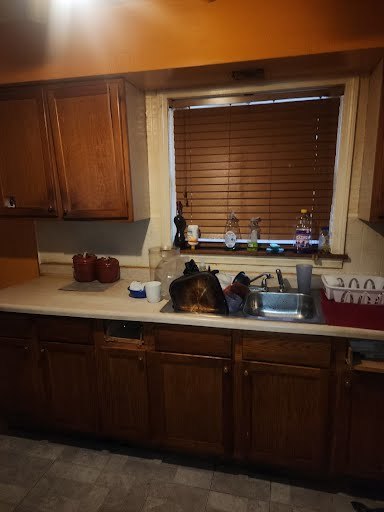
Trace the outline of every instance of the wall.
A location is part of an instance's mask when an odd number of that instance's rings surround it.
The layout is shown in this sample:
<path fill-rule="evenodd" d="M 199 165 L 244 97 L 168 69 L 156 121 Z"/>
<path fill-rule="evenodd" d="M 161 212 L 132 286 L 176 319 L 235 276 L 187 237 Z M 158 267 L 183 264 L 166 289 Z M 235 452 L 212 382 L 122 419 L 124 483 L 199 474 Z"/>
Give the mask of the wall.
<path fill-rule="evenodd" d="M 39 269 L 37 261 L 37 254 L 35 236 L 33 222 L 26 220 L 0 220 L 0 238 L 1 242 L 0 249 L 0 288 L 19 283 L 38 276 L 39 274 Z"/>
<path fill-rule="evenodd" d="M 2 2 L 0 13 L 0 83 L 6 83 L 157 69 L 161 69 L 322 53 L 384 46 L 384 3 L 380 0 L 368 0 L 364 2 L 345 0 L 324 0 L 320 3 L 316 0 L 275 0 L 271 2 L 248 0 L 124 0 L 113 2 L 105 0 L 77 1 L 40 0 L 38 5 L 51 4 L 49 11 L 49 23 L 26 22 L 17 11 L 24 12 L 26 0 L 12 0 L 12 2 Z"/>
<path fill-rule="evenodd" d="M 160 135 L 152 124 L 154 112 L 148 110 L 148 141 L 150 149 L 149 157 L 151 210 L 151 221 L 132 224 L 107 222 L 64 222 L 40 221 L 36 222 L 40 259 L 42 263 L 70 263 L 72 254 L 86 250 L 101 254 L 115 255 L 124 266 L 144 267 L 148 265 L 147 255 L 149 247 L 159 245 L 162 239 L 161 213 L 165 206 L 169 184 L 160 179 L 158 146 Z M 357 217 L 358 197 L 361 180 L 364 176 L 362 165 L 368 85 L 368 78 L 362 78 L 360 85 L 356 132 L 348 213 L 346 251 L 350 260 L 344 264 L 343 272 L 360 272 L 368 274 L 384 274 L 384 237 L 370 226 L 361 221 Z M 271 267 L 280 266 L 284 271 L 292 272 L 292 268 L 285 268 L 283 260 L 277 263 L 275 259 Z M 252 271 L 268 269 L 255 266 Z M 222 266 L 218 268 L 231 269 L 228 265 Z M 325 272 L 320 266 L 319 272 Z M 268 259 L 267 265 L 271 266 Z"/>

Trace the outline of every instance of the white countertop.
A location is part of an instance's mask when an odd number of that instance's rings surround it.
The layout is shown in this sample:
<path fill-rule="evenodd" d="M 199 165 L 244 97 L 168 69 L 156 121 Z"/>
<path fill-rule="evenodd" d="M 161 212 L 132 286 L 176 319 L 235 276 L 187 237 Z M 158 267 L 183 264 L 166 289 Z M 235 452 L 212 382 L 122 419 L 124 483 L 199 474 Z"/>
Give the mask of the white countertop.
<path fill-rule="evenodd" d="M 69 276 L 43 276 L 16 286 L 0 289 L 0 311 L 37 314 L 112 319 L 199 326 L 245 330 L 334 336 L 376 340 L 384 341 L 384 331 L 315 324 L 278 322 L 252 319 L 176 313 L 165 313 L 159 312 L 167 302 L 165 300 L 155 304 L 150 304 L 144 299 L 134 299 L 129 297 L 127 289 L 129 281 L 121 280 L 103 292 L 79 292 L 58 290 L 73 281 Z"/>

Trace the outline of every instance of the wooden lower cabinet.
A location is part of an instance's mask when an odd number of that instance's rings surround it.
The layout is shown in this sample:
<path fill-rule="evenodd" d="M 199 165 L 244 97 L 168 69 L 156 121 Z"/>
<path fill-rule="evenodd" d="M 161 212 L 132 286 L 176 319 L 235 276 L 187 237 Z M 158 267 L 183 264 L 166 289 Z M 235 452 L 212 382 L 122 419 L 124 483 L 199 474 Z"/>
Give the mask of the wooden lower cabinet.
<path fill-rule="evenodd" d="M 0 404 L 1 418 L 12 424 L 25 425 L 29 425 L 34 422 L 38 408 L 37 399 L 38 395 L 33 346 L 31 340 L 23 340 L 2 338 L 0 341 Z"/>
<path fill-rule="evenodd" d="M 347 423 L 349 430 L 346 434 L 345 438 L 347 442 L 344 472 L 354 476 L 384 480 L 384 409 L 383 405 L 384 393 L 384 374 L 354 371 L 345 383 L 347 397 L 346 406 Z"/>
<path fill-rule="evenodd" d="M 67 343 L 46 342 L 40 343 L 41 363 L 47 402 L 47 414 L 53 427 L 65 431 L 73 431 L 93 433 L 97 431 L 97 418 L 98 400 L 96 382 L 96 371 L 94 347 L 86 345 L 78 345 Z"/>
<path fill-rule="evenodd" d="M 100 356 L 99 383 L 101 402 L 100 406 L 101 428 L 103 433 L 114 438 L 130 440 L 142 440 L 149 437 L 148 398 L 146 363 L 146 353 L 142 350 L 135 350 L 124 348 L 116 348 L 102 347 Z"/>
<path fill-rule="evenodd" d="M 149 352 L 148 357 L 148 372 L 150 388 L 150 407 L 152 431 L 154 442 L 163 446 L 196 453 L 223 455 L 231 453 L 232 443 L 232 374 L 231 361 L 223 358 L 155 352 Z"/>
<path fill-rule="evenodd" d="M 239 411 L 240 437 L 242 457 L 251 461 L 265 465 L 292 468 L 306 468 L 317 471 L 324 470 L 328 455 L 327 444 L 327 428 L 329 423 L 328 404 L 328 385 L 329 371 L 315 368 L 266 363 L 249 362 L 240 364 L 237 382 L 241 385 Z"/>

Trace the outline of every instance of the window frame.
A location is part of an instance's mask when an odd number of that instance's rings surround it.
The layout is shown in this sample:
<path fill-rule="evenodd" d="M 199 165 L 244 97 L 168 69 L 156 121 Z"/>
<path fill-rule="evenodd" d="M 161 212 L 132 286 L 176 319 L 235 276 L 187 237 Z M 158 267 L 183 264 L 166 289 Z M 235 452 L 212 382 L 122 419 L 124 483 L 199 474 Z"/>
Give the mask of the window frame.
<path fill-rule="evenodd" d="M 331 250 L 333 254 L 344 254 L 345 250 L 350 190 L 359 88 L 359 77 L 354 76 L 320 80 L 292 81 L 254 85 L 230 86 L 226 87 L 157 91 L 147 93 L 147 124 L 149 165 L 159 173 L 158 180 L 160 187 L 159 194 L 161 198 L 160 216 L 161 242 L 164 246 L 172 244 L 173 218 L 176 214 L 176 205 L 173 138 L 170 136 L 173 120 L 172 110 L 169 108 L 171 100 L 187 98 L 193 99 L 222 96 L 282 92 L 297 89 L 316 89 L 341 85 L 344 89 L 344 95 L 341 99 L 338 132 L 338 141 L 335 161 L 334 192 L 331 216 L 332 233 Z M 241 263 L 249 265 L 249 258 L 233 253 L 229 256 L 214 256 L 217 260 L 221 259 L 223 263 Z M 323 268 L 342 268 L 342 261 L 330 260 L 321 263 Z M 270 265 L 270 257 L 265 258 L 257 258 L 257 266 Z M 292 266 L 296 264 L 295 258 L 289 258 L 290 262 L 287 266 Z M 278 259 L 277 255 L 274 260 Z"/>

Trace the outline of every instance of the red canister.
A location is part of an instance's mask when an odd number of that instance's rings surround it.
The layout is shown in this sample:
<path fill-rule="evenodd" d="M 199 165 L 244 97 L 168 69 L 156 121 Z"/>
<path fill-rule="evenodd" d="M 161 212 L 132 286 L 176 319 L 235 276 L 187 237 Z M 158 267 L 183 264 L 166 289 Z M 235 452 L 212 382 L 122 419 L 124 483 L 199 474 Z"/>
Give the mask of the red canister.
<path fill-rule="evenodd" d="M 111 283 L 116 281 L 120 279 L 120 269 L 119 262 L 116 258 L 108 257 L 97 258 L 96 267 L 96 277 L 99 282 L 104 283 Z"/>
<path fill-rule="evenodd" d="M 96 279 L 96 256 L 91 254 L 86 253 L 84 254 L 77 254 L 73 256 L 73 267 L 74 271 L 73 273 L 75 281 L 82 282 L 90 282 Z"/>

